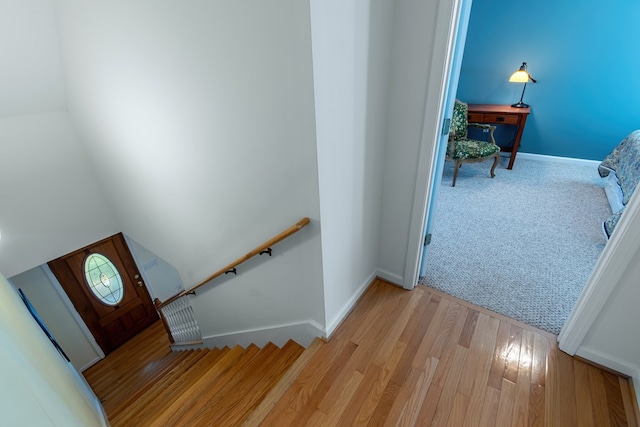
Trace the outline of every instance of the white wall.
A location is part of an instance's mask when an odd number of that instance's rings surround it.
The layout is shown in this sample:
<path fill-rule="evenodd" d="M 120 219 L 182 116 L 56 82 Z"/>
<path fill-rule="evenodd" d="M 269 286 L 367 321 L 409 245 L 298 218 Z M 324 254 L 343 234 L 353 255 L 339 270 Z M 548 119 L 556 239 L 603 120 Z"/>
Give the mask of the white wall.
<path fill-rule="evenodd" d="M 31 316 L 14 288 L 0 274 L 0 374 L 2 378 L 0 382 L 0 398 L 2 402 L 2 424 L 9 426 L 106 426 L 107 422 L 98 400 L 82 377 L 61 356 Z"/>
<path fill-rule="evenodd" d="M 177 269 L 130 237 L 125 235 L 125 239 L 147 288 L 152 299 L 158 298 L 162 301 L 165 301 L 184 290 L 180 275 Z"/>
<path fill-rule="evenodd" d="M 197 291 L 197 297 L 191 299 L 196 318 L 204 337 L 215 337 L 232 333 L 246 333 L 258 330 L 301 324 L 310 325 L 317 330 L 317 336 L 322 335 L 324 327 L 323 296 L 321 282 L 314 287 L 307 286 L 310 280 L 320 280 L 323 274 L 318 262 L 321 257 L 320 246 L 315 244 L 320 238 L 320 228 L 317 220 L 313 222 L 295 234 L 273 247 L 273 256 L 263 255 L 254 257 L 237 268 L 238 276 L 231 274 L 222 276 L 201 291 Z"/>
<path fill-rule="evenodd" d="M 148 0 L 129 2 L 58 0 L 57 4 L 66 88 L 70 113 L 84 140 L 99 181 L 106 187 L 107 199 L 114 208 L 123 232 L 178 269 L 185 287 L 189 287 L 307 215 L 313 223 L 291 254 L 272 262 L 257 276 L 243 273 L 222 289 L 218 287 L 198 296 L 203 314 L 217 325 L 225 322 L 210 307 L 222 304 L 238 313 L 248 312 L 265 322 L 301 320 L 299 316 L 324 324 L 319 225 L 319 205 L 314 116 L 309 5 L 295 0 L 259 1 L 209 1 L 183 2 Z M 295 304 L 281 304 L 277 313 L 268 305 L 271 299 L 246 298 L 247 294 L 265 295 L 273 291 L 276 299 L 295 298 Z M 218 325 L 204 333 L 217 333 Z"/>
<path fill-rule="evenodd" d="M 327 334 L 331 333 L 375 275 L 377 265 L 381 194 L 381 169 L 386 125 L 385 114 L 389 61 L 392 6 L 390 1 L 350 0 L 312 0 L 311 7 L 317 144 L 322 228 L 322 252 L 324 279 L 325 313 L 327 321 Z"/>
<path fill-rule="evenodd" d="M 1 54 L 0 80 L 0 117 L 38 113 L 63 110 L 66 105 L 59 52 L 57 32 L 54 17 L 54 9 L 53 0 L 1 0 L 0 5 L 0 50 Z"/>
<path fill-rule="evenodd" d="M 46 274 L 42 267 L 37 267 L 10 278 L 11 282 L 18 288 L 22 289 L 46 325 L 70 359 L 76 369 L 80 371 L 90 366 L 101 358 L 94 347 L 85 334 L 74 317 L 77 313 L 72 313 L 54 287 L 50 277 Z"/>
<path fill-rule="evenodd" d="M 87 158 L 65 112 L 46 113 L 6 117 L 0 118 L 0 149 L 3 154 L 0 159 L 0 198 L 3 202 L 0 206 L 0 269 L 8 276 L 13 276 L 69 252 L 117 232 L 117 227 Z"/>

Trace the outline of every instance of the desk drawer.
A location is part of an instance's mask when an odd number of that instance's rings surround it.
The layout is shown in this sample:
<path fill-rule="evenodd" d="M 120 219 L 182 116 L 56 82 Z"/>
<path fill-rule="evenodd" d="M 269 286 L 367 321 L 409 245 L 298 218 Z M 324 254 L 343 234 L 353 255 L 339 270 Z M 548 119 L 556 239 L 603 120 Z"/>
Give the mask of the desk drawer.
<path fill-rule="evenodd" d="M 471 123 L 483 123 L 485 119 L 484 120 L 485 115 L 480 113 L 469 113 L 468 116 L 468 122 Z"/>
<path fill-rule="evenodd" d="M 503 124 L 518 124 L 519 119 L 517 115 L 491 114 L 484 114 L 484 122 L 488 123 Z"/>

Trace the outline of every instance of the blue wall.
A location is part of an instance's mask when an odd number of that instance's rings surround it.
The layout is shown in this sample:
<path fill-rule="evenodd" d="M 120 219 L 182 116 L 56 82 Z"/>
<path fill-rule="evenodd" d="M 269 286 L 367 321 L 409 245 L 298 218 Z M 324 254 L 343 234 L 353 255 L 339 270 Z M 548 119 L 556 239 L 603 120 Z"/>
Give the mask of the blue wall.
<path fill-rule="evenodd" d="M 507 82 L 509 77 L 526 60 L 530 75 L 539 82 L 527 85 L 524 102 L 531 105 L 532 112 L 528 119 L 522 139 L 521 152 L 596 160 L 602 160 L 628 133 L 640 128 L 640 7 L 639 0 L 618 0 L 608 3 L 592 0 L 585 0 L 581 2 L 553 1 L 473 0 L 470 20 L 457 95 L 459 99 L 471 103 L 513 104 L 519 100 L 523 84 Z"/>

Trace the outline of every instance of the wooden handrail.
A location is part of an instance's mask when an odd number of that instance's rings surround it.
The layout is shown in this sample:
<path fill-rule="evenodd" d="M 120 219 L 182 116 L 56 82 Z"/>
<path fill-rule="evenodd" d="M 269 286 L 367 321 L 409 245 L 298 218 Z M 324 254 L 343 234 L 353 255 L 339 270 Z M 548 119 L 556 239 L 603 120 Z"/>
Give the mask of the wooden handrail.
<path fill-rule="evenodd" d="M 309 218 L 305 217 L 290 227 L 236 260 L 208 277 L 192 287 L 177 294 L 163 302 L 156 303 L 156 308 L 159 310 L 174 301 L 188 294 L 193 292 L 207 283 L 231 270 L 240 264 L 268 249 L 275 244 L 287 238 L 309 224 Z"/>

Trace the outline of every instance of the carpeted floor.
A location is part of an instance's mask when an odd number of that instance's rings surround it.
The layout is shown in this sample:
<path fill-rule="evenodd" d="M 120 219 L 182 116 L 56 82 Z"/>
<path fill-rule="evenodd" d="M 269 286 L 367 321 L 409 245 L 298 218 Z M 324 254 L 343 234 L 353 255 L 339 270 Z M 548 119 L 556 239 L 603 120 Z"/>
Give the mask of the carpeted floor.
<path fill-rule="evenodd" d="M 595 166 L 556 163 L 518 158 L 512 171 L 506 169 L 508 158 L 502 158 L 493 180 L 489 177 L 490 161 L 462 165 L 455 188 L 451 186 L 453 164 L 446 162 L 436 207 L 432 243 L 428 248 L 426 276 L 420 278 L 420 283 L 552 333 L 558 334 L 588 279 L 606 242 L 600 224 L 611 213 Z"/>

